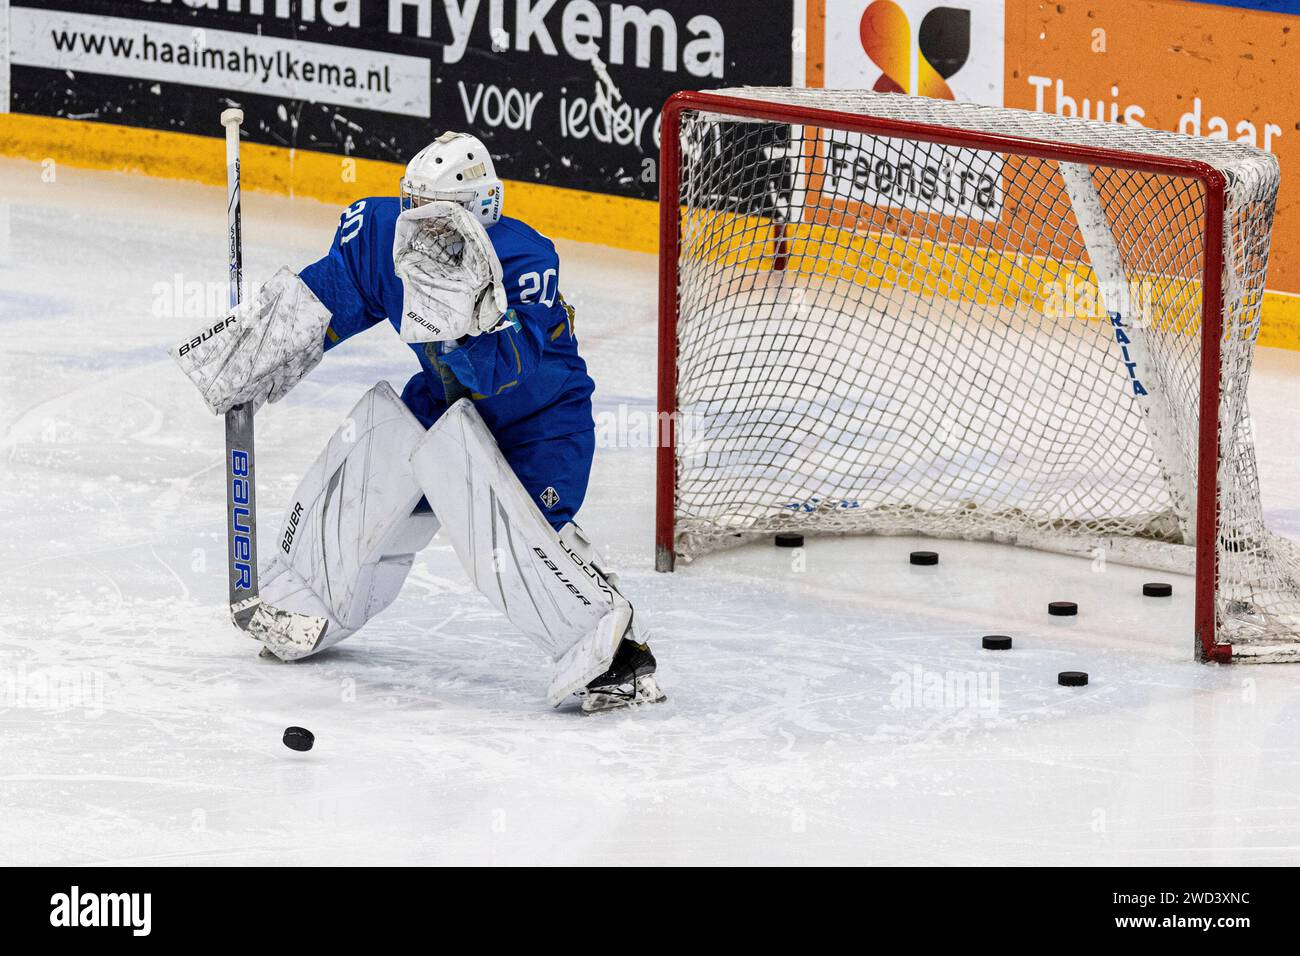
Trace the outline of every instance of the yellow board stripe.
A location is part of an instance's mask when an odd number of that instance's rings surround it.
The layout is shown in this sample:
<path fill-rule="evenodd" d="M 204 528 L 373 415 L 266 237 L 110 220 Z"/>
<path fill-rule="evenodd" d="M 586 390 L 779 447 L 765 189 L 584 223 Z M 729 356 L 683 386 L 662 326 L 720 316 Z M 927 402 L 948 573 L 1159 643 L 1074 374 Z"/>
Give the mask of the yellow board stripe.
<path fill-rule="evenodd" d="M 225 185 L 224 147 L 222 138 L 20 114 L 0 114 L 0 155 L 40 162 L 50 160 L 70 166 L 131 172 L 216 185 Z M 506 214 L 524 220 L 549 237 L 596 243 L 645 253 L 657 250 L 658 211 L 656 202 L 603 195 L 530 182 L 506 181 Z M 367 195 L 395 195 L 403 167 L 399 164 L 247 142 L 242 145 L 242 188 L 303 197 L 343 206 Z M 214 114 L 214 133 L 221 133 Z"/>
<path fill-rule="evenodd" d="M 1259 345 L 1300 351 L 1300 296 L 1277 292 L 1266 291 L 1263 298 L 1261 330 L 1257 341 Z"/>

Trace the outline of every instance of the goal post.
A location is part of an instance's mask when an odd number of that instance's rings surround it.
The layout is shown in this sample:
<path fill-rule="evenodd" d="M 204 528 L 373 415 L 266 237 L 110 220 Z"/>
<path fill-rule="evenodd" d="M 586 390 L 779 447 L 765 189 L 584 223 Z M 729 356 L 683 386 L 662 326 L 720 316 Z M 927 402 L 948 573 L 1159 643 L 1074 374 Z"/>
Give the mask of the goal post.
<path fill-rule="evenodd" d="M 1300 661 L 1300 559 L 1295 546 L 1265 529 L 1246 396 L 1280 173 L 1273 156 L 1244 145 L 1039 113 L 872 92 L 781 88 L 676 93 L 666 104 L 661 124 L 659 408 L 662 433 L 657 454 L 656 567 L 663 572 L 704 553 L 787 530 L 811 534 L 913 534 L 1015 544 L 1195 574 L 1195 650 L 1202 660 Z"/>

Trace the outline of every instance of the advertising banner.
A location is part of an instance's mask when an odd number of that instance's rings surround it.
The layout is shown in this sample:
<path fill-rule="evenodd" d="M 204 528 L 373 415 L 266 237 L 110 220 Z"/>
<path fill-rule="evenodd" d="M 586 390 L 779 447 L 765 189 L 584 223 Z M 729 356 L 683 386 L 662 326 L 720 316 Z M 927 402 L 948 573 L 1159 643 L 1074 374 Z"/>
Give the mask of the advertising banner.
<path fill-rule="evenodd" d="M 504 177 L 643 199 L 655 196 L 660 107 L 678 89 L 740 84 L 788 84 L 791 79 L 793 5 L 787 0 L 751 0 L 745 3 L 674 0 L 628 3 L 588 0 L 150 0 L 20 0 L 10 6 L 10 111 L 216 136 L 219 110 L 237 104 L 248 115 L 247 136 L 252 142 L 401 163 L 443 129 L 469 129 L 486 139 Z"/>

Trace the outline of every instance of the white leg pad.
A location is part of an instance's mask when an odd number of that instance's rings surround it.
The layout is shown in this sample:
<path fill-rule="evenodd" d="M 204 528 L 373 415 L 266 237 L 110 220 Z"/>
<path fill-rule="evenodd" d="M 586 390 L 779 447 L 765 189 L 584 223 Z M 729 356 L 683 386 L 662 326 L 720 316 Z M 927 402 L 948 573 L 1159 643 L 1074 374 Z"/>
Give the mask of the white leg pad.
<path fill-rule="evenodd" d="M 423 493 L 410 468 L 410 454 L 424 435 L 424 429 L 386 383 L 379 383 L 362 398 L 302 479 L 295 493 L 281 535 L 272 542 L 270 558 L 260 572 L 262 597 L 275 607 L 328 619 L 322 640 L 311 650 L 271 648 L 282 659 L 301 658 L 345 639 L 395 600 L 413 563 L 414 553 L 426 547 L 439 527 L 434 513 L 413 513 Z"/>
<path fill-rule="evenodd" d="M 548 698 L 553 705 L 607 669 L 631 617 L 631 607 L 590 560 L 562 541 L 522 487 L 472 403 L 461 399 L 434 424 L 411 456 L 415 475 L 468 575 L 478 588 L 510 621 L 544 650 L 553 663 L 554 671 Z"/>

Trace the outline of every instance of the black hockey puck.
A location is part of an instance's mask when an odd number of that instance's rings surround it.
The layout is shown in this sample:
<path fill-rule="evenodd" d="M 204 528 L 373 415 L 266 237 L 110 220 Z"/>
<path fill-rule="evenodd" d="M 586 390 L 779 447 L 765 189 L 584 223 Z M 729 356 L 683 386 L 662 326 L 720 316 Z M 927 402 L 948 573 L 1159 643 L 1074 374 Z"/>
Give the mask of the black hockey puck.
<path fill-rule="evenodd" d="M 1078 687 L 1087 685 L 1089 680 L 1087 672 L 1079 671 L 1063 671 L 1058 674 L 1058 684 L 1062 686 Z"/>
<path fill-rule="evenodd" d="M 777 548 L 799 548 L 804 546 L 804 538 L 802 534 L 796 533 L 779 533 L 775 535 L 774 543 Z"/>
<path fill-rule="evenodd" d="M 1173 589 L 1171 584 L 1162 582 L 1152 582 L 1143 584 L 1142 590 L 1143 596 L 1154 597 L 1168 597 L 1172 595 Z"/>
<path fill-rule="evenodd" d="M 1012 648 L 1012 637 L 1003 635 L 990 635 L 982 637 L 982 646 L 984 649 L 997 650 L 1008 650 Z"/>
<path fill-rule="evenodd" d="M 311 731 L 301 727 L 291 726 L 285 729 L 283 736 L 283 744 L 293 750 L 303 752 L 311 750 L 314 744 L 314 736 Z"/>
<path fill-rule="evenodd" d="M 932 551 L 912 551 L 909 556 L 910 565 L 927 566 L 937 565 L 939 561 L 939 557 L 937 553 Z"/>
<path fill-rule="evenodd" d="M 1078 608 L 1076 602 L 1062 601 L 1049 602 L 1048 609 L 1049 616 L 1075 616 L 1078 612 Z"/>

